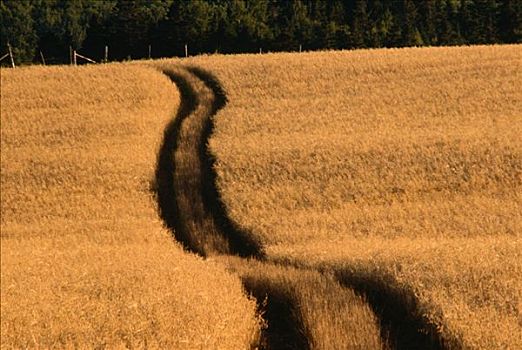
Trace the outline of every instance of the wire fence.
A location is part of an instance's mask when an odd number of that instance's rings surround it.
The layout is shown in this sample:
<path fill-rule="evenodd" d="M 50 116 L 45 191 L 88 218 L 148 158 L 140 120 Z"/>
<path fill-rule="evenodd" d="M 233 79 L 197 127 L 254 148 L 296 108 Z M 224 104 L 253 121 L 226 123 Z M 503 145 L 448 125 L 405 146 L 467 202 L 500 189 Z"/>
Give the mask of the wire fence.
<path fill-rule="evenodd" d="M 109 47 L 105 45 L 103 58 L 98 58 L 98 60 L 79 53 L 70 46 L 68 55 L 69 59 L 68 61 L 70 65 L 88 64 L 109 63 Z M 46 58 L 41 50 L 39 50 L 39 60 L 36 55 L 32 64 L 54 65 L 61 64 L 66 64 L 67 62 L 53 56 Z M 16 67 L 15 61 L 16 62 L 11 45 L 8 42 L 8 52 L 0 56 L 0 65 L 5 66 Z M 184 57 L 189 57 L 190 55 L 188 43 L 183 46 L 184 52 Z M 149 43 L 148 48 L 148 59 L 152 59 L 152 47 Z M 260 46 L 259 50 L 259 54 L 270 53 L 270 51 L 265 51 Z M 299 52 L 302 52 L 302 45 L 299 45 Z M 2 63 L 7 60 L 9 58 L 8 64 Z M 218 53 L 217 49 L 215 53 Z M 131 59 L 129 55 L 128 59 Z"/>

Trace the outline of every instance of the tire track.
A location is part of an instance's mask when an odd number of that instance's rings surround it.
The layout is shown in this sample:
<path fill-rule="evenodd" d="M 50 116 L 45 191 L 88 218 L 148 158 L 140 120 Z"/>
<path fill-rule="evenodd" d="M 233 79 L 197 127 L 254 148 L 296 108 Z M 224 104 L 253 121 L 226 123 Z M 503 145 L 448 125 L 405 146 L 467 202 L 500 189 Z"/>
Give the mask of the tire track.
<path fill-rule="evenodd" d="M 228 103 L 225 92 L 215 76 L 197 66 L 162 70 L 177 87 L 181 95 L 181 102 L 175 117 L 165 130 L 164 139 L 159 152 L 155 178 L 155 189 L 160 215 L 177 240 L 189 250 L 205 257 L 213 255 L 224 255 L 254 258 L 257 262 L 253 270 L 261 268 L 258 264 L 263 264 L 267 268 L 277 269 L 284 275 L 291 264 L 283 262 L 274 264 L 267 261 L 262 245 L 252 233 L 240 229 L 230 218 L 216 186 L 215 158 L 208 150 L 207 143 L 212 134 L 214 126 L 213 116 Z M 313 316 L 307 323 L 304 319 L 306 298 L 320 300 L 324 304 L 336 305 L 335 295 L 324 290 L 319 294 L 310 290 L 306 296 L 300 295 L 296 288 L 288 288 L 268 280 L 260 274 L 252 273 L 252 268 L 237 268 L 248 292 L 256 298 L 269 326 L 262 331 L 262 338 L 259 347 L 265 349 L 302 349 L 317 348 L 317 344 L 313 342 L 312 335 L 319 326 L 313 324 Z M 446 349 L 438 332 L 421 318 L 413 316 L 419 312 L 416 300 L 404 300 L 404 294 L 390 293 L 393 289 L 368 275 L 363 278 L 340 272 L 332 279 L 326 280 L 322 277 L 309 277 L 308 282 L 320 281 L 332 286 L 352 290 L 368 302 L 370 307 L 380 319 L 382 346 L 397 349 Z M 346 344 L 340 343 L 332 338 L 331 348 L 346 349 Z M 294 270 L 321 275 L 318 271 L 294 266 Z M 351 323 L 335 322 L 331 325 L 346 325 Z M 247 267 L 251 260 L 242 260 Z M 263 299 L 267 297 L 265 306 Z"/>
<path fill-rule="evenodd" d="M 442 339 L 434 326 L 425 319 L 418 301 L 413 292 L 393 287 L 393 282 L 386 283 L 383 279 L 367 276 L 346 270 L 336 271 L 337 278 L 344 287 L 352 289 L 365 296 L 375 314 L 379 317 L 382 336 L 387 336 L 390 342 L 389 346 L 393 349 L 413 349 L 434 350 L 450 348 Z M 460 349 L 462 346 L 457 345 L 451 348 Z M 457 344 L 454 339 L 452 344 Z"/>
<path fill-rule="evenodd" d="M 218 230 L 224 233 L 228 240 L 233 254 L 243 257 L 253 257 L 264 260 L 265 256 L 261 242 L 257 239 L 253 233 L 242 230 L 234 223 L 230 219 L 226 206 L 222 200 L 217 188 L 217 175 L 214 170 L 216 161 L 215 157 L 208 148 L 208 141 L 214 130 L 213 116 L 226 105 L 228 101 L 224 90 L 217 79 L 212 74 L 197 67 L 188 67 L 187 70 L 204 83 L 212 93 L 213 102 L 204 121 L 199 144 L 199 151 L 200 163 L 203 170 L 201 174 L 201 194 L 202 202 L 209 213 L 211 213 L 213 220 Z"/>
<path fill-rule="evenodd" d="M 212 130 L 211 116 L 226 103 L 225 94 L 217 95 L 187 69 L 171 70 L 163 71 L 177 87 L 181 95 L 181 102 L 176 116 L 166 128 L 159 153 L 155 176 L 157 198 L 160 215 L 166 225 L 174 234 L 175 238 L 189 250 L 205 257 L 211 254 L 230 254 L 244 257 L 253 256 L 261 258 L 263 254 L 259 243 L 235 228 L 226 218 L 224 206 L 216 196 L 217 191 L 212 184 L 216 176 L 207 170 L 213 166 L 213 161 L 207 156 L 206 142 Z M 213 198 L 212 203 L 205 198 Z"/>
<path fill-rule="evenodd" d="M 210 88 L 205 89 L 205 85 L 196 74 L 211 80 L 202 70 L 195 68 L 179 68 L 162 71 L 177 87 L 180 93 L 181 102 L 175 117 L 166 127 L 163 142 L 159 151 L 155 177 L 155 190 L 160 216 L 176 238 L 185 248 L 202 256 L 221 254 L 237 255 L 242 257 L 249 256 L 263 259 L 264 255 L 259 243 L 236 230 L 226 214 L 226 209 L 219 197 L 215 184 L 216 176 L 212 169 L 215 159 L 209 156 L 206 143 L 213 130 L 212 116 L 226 104 L 226 97 L 223 91 L 216 88 L 217 93 L 213 94 Z M 260 301 L 267 295 L 270 297 L 270 305 L 262 310 L 269 323 L 274 326 L 263 329 L 259 347 L 270 349 L 282 348 L 283 341 L 295 349 L 307 349 L 308 346 L 300 331 L 303 327 L 293 315 L 297 314 L 295 305 L 287 297 L 284 301 L 279 297 L 281 293 L 268 286 L 262 295 L 247 287 L 252 285 L 244 280 L 245 288 Z"/>

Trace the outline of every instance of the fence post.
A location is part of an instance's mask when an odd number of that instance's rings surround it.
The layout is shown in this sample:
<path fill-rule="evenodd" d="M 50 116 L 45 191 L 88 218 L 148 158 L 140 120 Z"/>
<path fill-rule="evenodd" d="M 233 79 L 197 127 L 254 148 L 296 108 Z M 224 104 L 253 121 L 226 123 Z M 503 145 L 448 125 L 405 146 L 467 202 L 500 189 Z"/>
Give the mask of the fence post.
<path fill-rule="evenodd" d="M 106 44 L 105 48 L 104 61 L 106 64 L 108 61 L 108 47 Z"/>
<path fill-rule="evenodd" d="M 301 54 L 302 50 L 302 46 L 300 43 L 299 47 L 299 51 Z"/>
<path fill-rule="evenodd" d="M 151 59 L 151 44 L 149 44 L 148 47 L 148 59 Z"/>
<path fill-rule="evenodd" d="M 185 57 L 188 57 L 188 46 L 189 45 L 185 44 Z"/>
<path fill-rule="evenodd" d="M 73 63 L 75 67 L 77 64 L 77 57 L 76 50 L 73 50 Z"/>
<path fill-rule="evenodd" d="M 42 62 L 45 67 L 46 64 L 44 56 L 42 51 L 40 49 L 40 54 L 42 61 Z"/>
<path fill-rule="evenodd" d="M 8 45 L 8 49 L 11 63 L 13 69 L 14 67 L 15 69 L 15 64 L 13 55 L 12 50 L 10 43 L 6 44 Z"/>

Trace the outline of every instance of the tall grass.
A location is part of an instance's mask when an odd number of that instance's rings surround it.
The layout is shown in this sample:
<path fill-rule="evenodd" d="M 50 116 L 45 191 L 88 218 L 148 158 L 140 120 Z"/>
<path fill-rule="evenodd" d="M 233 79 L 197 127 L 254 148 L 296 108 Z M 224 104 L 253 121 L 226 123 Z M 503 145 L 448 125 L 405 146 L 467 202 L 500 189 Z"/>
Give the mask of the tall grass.
<path fill-rule="evenodd" d="M 267 260 L 334 273 L 343 285 L 368 293 L 369 287 L 380 288 L 378 304 L 393 296 L 409 314 L 447 347 L 496 349 L 522 347 L 522 334 L 519 324 L 522 287 L 518 277 L 522 269 L 521 249 L 522 121 L 522 71 L 521 46 L 504 46 L 386 50 L 293 54 L 282 54 L 199 57 L 189 61 L 213 71 L 223 84 L 230 103 L 215 116 L 215 131 L 210 141 L 210 149 L 215 154 L 219 189 L 232 220 L 246 231 L 253 232 L 266 248 Z"/>
<path fill-rule="evenodd" d="M 2 72 L 1 131 L 1 267 L 2 347 L 96 347 L 243 348 L 257 346 L 324 349 L 429 347 L 492 349 L 521 347 L 522 253 L 521 227 L 522 135 L 521 46 L 493 46 L 203 57 L 141 64 L 82 67 L 32 67 Z M 182 244 L 209 259 L 204 260 L 184 251 L 170 238 L 172 233 Z M 186 68 L 186 64 L 204 67 L 206 71 Z M 261 256 L 261 261 L 234 256 Z M 150 63 L 168 74 L 151 70 Z M 243 290 L 257 298 L 257 305 Z"/>
<path fill-rule="evenodd" d="M 1 71 L 1 122 L 1 344 L 2 348 L 226 348 L 231 349 L 246 348 L 256 341 L 259 325 L 254 302 L 244 294 L 239 278 L 226 272 L 222 266 L 186 253 L 174 242 L 157 214 L 156 202 L 152 191 L 158 152 L 165 127 L 175 115 L 179 102 L 179 93 L 166 76 L 152 69 L 137 65 L 112 64 L 86 67 L 32 67 Z"/>

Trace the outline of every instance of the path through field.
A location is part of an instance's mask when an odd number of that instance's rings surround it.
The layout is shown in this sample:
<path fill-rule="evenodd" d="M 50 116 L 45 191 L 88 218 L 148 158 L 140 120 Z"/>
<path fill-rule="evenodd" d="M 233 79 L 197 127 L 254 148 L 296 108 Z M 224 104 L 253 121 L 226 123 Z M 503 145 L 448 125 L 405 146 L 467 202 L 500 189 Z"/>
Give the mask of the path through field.
<path fill-rule="evenodd" d="M 245 289 L 257 299 L 259 308 L 267 323 L 262 335 L 260 347 L 270 349 L 344 348 L 441 349 L 445 347 L 437 331 L 421 317 L 413 316 L 420 314 L 415 296 L 394 295 L 393 289 L 375 285 L 382 282 L 348 276 L 338 276 L 329 271 L 319 271 L 294 267 L 289 264 L 272 262 L 266 257 L 261 244 L 254 234 L 241 230 L 230 220 L 216 184 L 216 174 L 213 167 L 215 159 L 206 147 L 213 130 L 213 116 L 227 104 L 225 92 L 216 77 L 198 67 L 167 67 L 163 71 L 179 89 L 181 96 L 181 103 L 176 115 L 165 131 L 156 171 L 156 188 L 159 210 L 162 218 L 178 240 L 188 249 L 208 258 L 222 259 L 230 268 L 241 276 Z"/>

